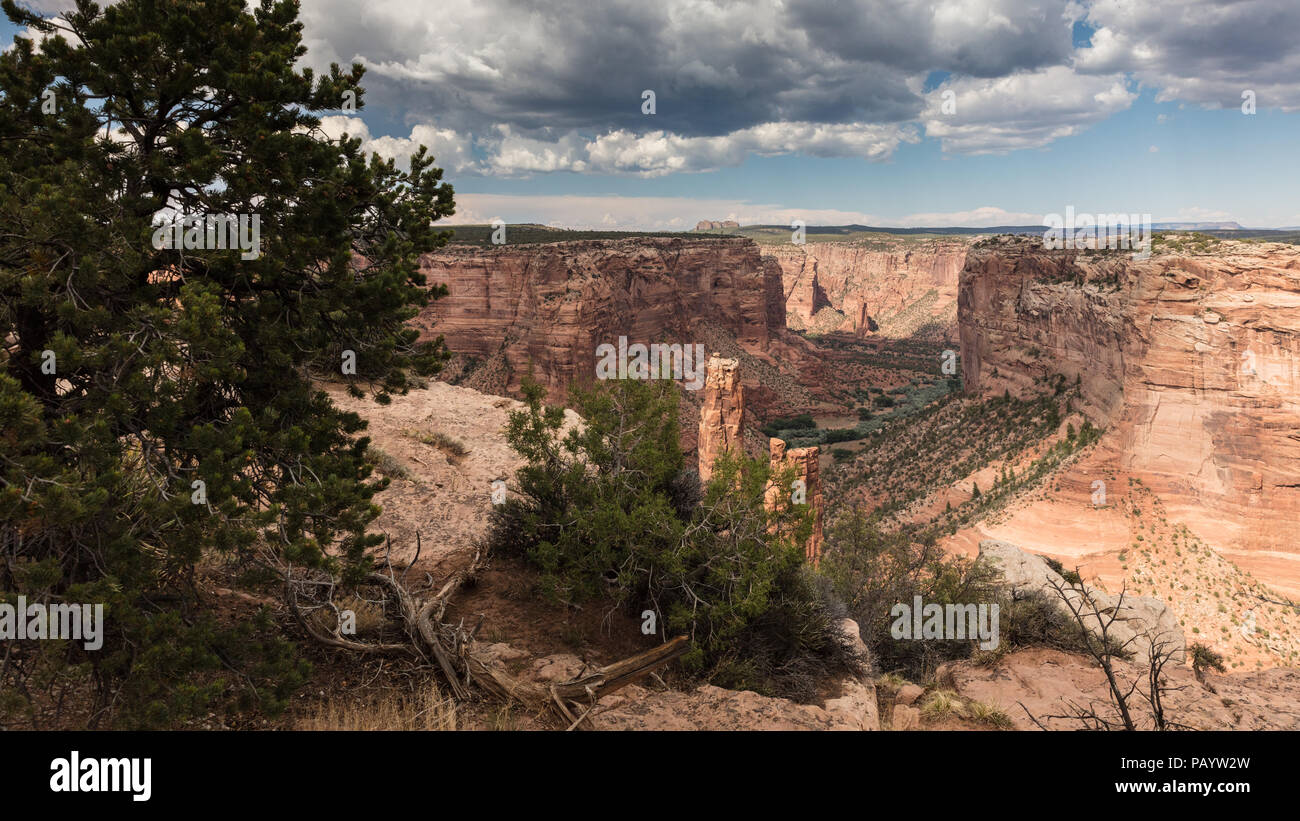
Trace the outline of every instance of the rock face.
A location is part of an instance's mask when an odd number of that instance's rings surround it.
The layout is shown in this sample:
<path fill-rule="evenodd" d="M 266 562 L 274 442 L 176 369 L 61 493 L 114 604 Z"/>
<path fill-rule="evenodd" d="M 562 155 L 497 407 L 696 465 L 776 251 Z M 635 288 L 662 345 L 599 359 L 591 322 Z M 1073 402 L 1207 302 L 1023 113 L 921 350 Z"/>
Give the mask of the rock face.
<path fill-rule="evenodd" d="M 925 243 L 885 241 L 871 244 L 823 242 L 783 245 L 768 249 L 781 266 L 788 322 L 792 328 L 815 330 L 819 332 L 842 331 L 865 335 L 877 332 L 906 337 L 927 323 L 934 322 L 943 333 L 955 332 L 955 303 L 960 273 L 965 262 L 968 243 L 960 241 L 941 241 Z"/>
<path fill-rule="evenodd" d="M 1171 515 L 1230 551 L 1272 551 L 1273 562 L 1300 574 L 1300 544 L 1292 527 L 1300 514 L 1300 251 L 1291 245 L 1222 242 L 1209 254 L 1157 253 L 1139 262 L 1124 253 L 1044 251 L 1039 241 L 999 238 L 972 250 L 962 275 L 958 303 L 963 374 L 966 390 L 988 395 L 1024 390 L 1036 379 L 1062 373 L 1070 384 L 1080 380 L 1088 418 L 1111 429 L 1104 442 L 1118 452 L 1118 467 L 1146 484 L 1163 499 Z"/>
<path fill-rule="evenodd" d="M 1109 700 L 1104 673 L 1088 658 L 1051 649 L 1033 648 L 1009 653 L 986 667 L 962 660 L 942 673 L 960 696 L 1002 709 L 1017 730 L 1038 730 L 1025 709 L 1051 730 L 1079 730 L 1079 721 L 1048 717 L 1068 715 L 1068 704 L 1093 705 L 1112 722 L 1120 721 L 1117 712 L 1107 709 Z M 1300 670 L 1279 668 L 1255 673 L 1222 675 L 1209 672 L 1204 675 L 1212 690 L 1199 683 L 1188 666 L 1169 665 L 1163 670 L 1170 686 L 1165 698 L 1166 718 L 1197 730 L 1294 730 L 1300 728 Z M 1114 666 L 1122 687 L 1138 680 L 1145 689 L 1146 668 L 1118 660 Z M 1140 730 L 1153 726 L 1149 704 L 1135 693 L 1128 701 Z"/>
<path fill-rule="evenodd" d="M 825 707 L 797 704 L 787 699 L 766 697 L 750 691 L 732 691 L 709 685 L 701 686 L 692 692 L 672 691 L 651 692 L 634 684 L 604 699 L 591 718 L 591 727 L 601 730 L 650 730 L 673 731 L 705 730 L 724 731 L 749 730 L 880 730 L 874 685 L 869 682 L 850 680 L 841 683 L 842 695 L 827 701 Z"/>
<path fill-rule="evenodd" d="M 350 396 L 341 384 L 322 385 L 337 408 L 357 413 L 367 420 L 372 450 L 385 456 L 378 469 L 392 478 L 391 484 L 374 498 L 384 511 L 372 525 L 372 532 L 386 533 L 389 537 L 392 561 L 405 564 L 415 557 L 418 532 L 422 539 L 421 562 L 436 565 L 472 550 L 472 544 L 486 533 L 495 482 L 510 480 L 525 461 L 509 447 L 502 433 L 511 412 L 524 407 L 521 402 L 439 382 L 431 382 L 427 388 L 393 396 L 389 405 Z M 576 413 L 566 410 L 566 428 L 581 423 Z M 459 447 L 462 452 L 439 445 L 440 441 Z"/>
<path fill-rule="evenodd" d="M 739 454 L 743 452 L 743 425 L 745 405 L 744 386 L 740 382 L 739 363 L 736 359 L 725 359 L 714 353 L 708 361 L 700 415 L 699 431 L 697 443 L 698 470 L 702 483 L 711 479 L 715 461 L 725 452 Z"/>
<path fill-rule="evenodd" d="M 563 402 L 572 383 L 595 379 L 596 347 L 626 337 L 630 343 L 694 344 L 705 341 L 696 333 L 702 323 L 725 331 L 750 353 L 766 353 L 774 336 L 786 334 L 780 269 L 773 260 L 761 256 L 757 245 L 749 239 L 725 237 L 678 238 L 644 237 L 632 239 L 566 242 L 492 247 L 449 246 L 421 257 L 421 270 L 431 284 L 447 284 L 449 295 L 432 303 L 411 322 L 425 340 L 443 335 L 451 351 L 497 364 L 503 390 L 517 395 L 521 378 L 529 372 L 547 388 L 550 402 Z"/>
<path fill-rule="evenodd" d="M 713 354 L 708 361 L 697 437 L 698 470 L 702 483 L 711 480 L 715 461 L 724 453 L 740 454 L 744 452 L 745 388 L 741 381 L 739 361 Z M 802 486 L 793 488 L 772 486 L 767 489 L 766 500 L 770 508 L 781 495 L 802 492 L 803 503 L 812 505 L 814 512 L 814 528 L 805 549 L 809 562 L 817 563 L 823 541 L 823 524 L 824 502 L 821 489 L 818 447 L 798 448 L 787 451 L 786 442 L 772 438 L 769 442 L 770 463 L 774 471 L 795 467 L 795 482 L 802 482 Z"/>
<path fill-rule="evenodd" d="M 697 223 L 695 230 L 699 231 L 716 229 L 735 228 L 739 228 L 739 223 L 731 220 L 715 221 L 704 220 Z"/>
<path fill-rule="evenodd" d="M 987 540 L 979 544 L 979 561 L 989 563 L 1001 572 L 1004 582 L 1013 593 L 1036 592 L 1044 595 L 1073 620 L 1072 610 L 1078 610 L 1091 631 L 1100 638 L 1103 622 L 1093 614 L 1093 603 L 1104 616 L 1107 635 L 1122 646 L 1135 652 L 1135 659 L 1145 659 L 1149 657 L 1154 640 L 1178 662 L 1182 661 L 1186 644 L 1183 632 L 1174 613 L 1161 600 L 1125 594 L 1122 598 L 1084 584 L 1082 592 L 1065 584 L 1064 579 L 1051 568 L 1042 557 L 1028 553 L 1006 542 Z M 1057 591 L 1057 586 L 1063 587 L 1071 602 L 1068 606 Z"/>
<path fill-rule="evenodd" d="M 813 531 L 806 545 L 806 559 L 815 566 L 818 562 L 824 538 L 823 533 L 824 502 L 821 485 L 818 447 L 788 449 L 784 441 L 774 438 L 769 441 L 771 467 L 774 473 L 792 466 L 796 469 L 795 482 L 802 482 L 802 486 L 797 488 L 778 486 L 768 487 L 767 502 L 771 508 L 782 495 L 802 491 L 807 504 L 812 506 L 814 513 Z"/>

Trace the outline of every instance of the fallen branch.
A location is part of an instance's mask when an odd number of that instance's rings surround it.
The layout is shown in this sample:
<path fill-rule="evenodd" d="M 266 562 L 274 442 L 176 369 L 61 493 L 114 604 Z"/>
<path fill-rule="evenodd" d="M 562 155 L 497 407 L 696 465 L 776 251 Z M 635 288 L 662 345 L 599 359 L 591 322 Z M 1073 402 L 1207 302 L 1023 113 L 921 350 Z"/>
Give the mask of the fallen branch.
<path fill-rule="evenodd" d="M 365 577 L 364 584 L 382 589 L 395 603 L 410 643 L 371 643 L 342 636 L 338 624 L 328 633 L 304 614 L 299 603 L 300 587 L 326 591 L 326 597 L 334 596 L 334 584 L 317 580 L 286 578 L 286 599 L 297 621 L 311 638 L 324 646 L 366 654 L 407 652 L 435 662 L 457 700 L 469 699 L 471 684 L 497 700 L 520 703 L 536 711 L 548 711 L 574 729 L 589 715 L 599 699 L 647 676 L 689 650 L 689 638 L 682 636 L 569 681 L 548 685 L 522 681 L 509 674 L 494 657 L 480 650 L 474 636 L 482 622 L 469 630 L 442 622 L 451 597 L 478 571 L 483 554 L 477 550 L 471 562 L 452 574 L 437 593 L 421 602 L 393 575 L 374 571 Z M 330 597 L 321 605 L 339 611 Z M 573 709 L 586 707 L 576 718 Z"/>

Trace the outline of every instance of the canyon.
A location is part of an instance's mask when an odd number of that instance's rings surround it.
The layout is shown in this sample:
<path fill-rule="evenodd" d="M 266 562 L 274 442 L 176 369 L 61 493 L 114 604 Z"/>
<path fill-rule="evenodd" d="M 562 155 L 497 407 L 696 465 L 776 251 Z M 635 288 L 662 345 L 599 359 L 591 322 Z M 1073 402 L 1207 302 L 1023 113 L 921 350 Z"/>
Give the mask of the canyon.
<path fill-rule="evenodd" d="M 1084 486 L 1104 475 L 1130 479 L 1148 488 L 1165 505 L 1170 519 L 1184 523 L 1224 555 L 1290 596 L 1300 595 L 1300 543 L 1291 527 L 1300 511 L 1300 249 L 1292 245 L 1222 242 L 1210 253 L 1191 254 L 1165 249 L 1142 261 L 1117 253 L 1048 252 L 1036 241 L 1002 237 L 973 249 L 961 279 L 959 309 L 963 377 L 967 391 L 983 397 L 1021 393 L 1058 375 L 1081 386 L 1081 413 L 1106 431 L 1097 452 L 1073 479 Z M 1097 550 L 1109 545 L 1089 524 L 1082 524 L 1078 542 Z"/>
<path fill-rule="evenodd" d="M 1190 253 L 1158 245 L 1150 260 L 1133 260 L 1123 253 L 1049 252 L 1031 240 L 997 238 L 972 249 L 958 296 L 963 382 L 975 396 L 1017 395 L 1058 378 L 1080 388 L 1079 413 L 1106 431 L 1095 451 L 1056 478 L 1057 498 L 1021 505 L 967 538 L 1007 538 L 1035 551 L 1084 561 L 1084 569 L 1116 585 L 1134 582 L 1136 568 L 1126 568 L 1123 550 L 1146 545 L 1167 524 L 1184 527 L 1183 544 L 1191 537 L 1214 548 L 1210 560 L 1222 568 L 1204 578 L 1193 567 L 1181 578 L 1166 578 L 1156 586 L 1194 624 L 1218 631 L 1226 617 L 1196 603 L 1235 590 L 1243 594 L 1230 609 L 1232 621 L 1254 621 L 1265 607 L 1276 624 L 1264 631 L 1246 630 L 1243 655 L 1275 660 L 1295 657 L 1295 629 L 1276 599 L 1300 599 L 1300 544 L 1293 529 L 1300 506 L 1300 249 L 1286 244 L 1223 242 L 1205 252 Z M 1161 512 L 1159 522 L 1145 522 L 1133 512 L 1154 508 Z M 1222 639 L 1243 643 L 1235 629 Z"/>
<path fill-rule="evenodd" d="M 766 441 L 753 433 L 769 415 L 797 413 L 826 402 L 842 411 L 828 398 L 835 358 L 787 328 L 781 266 L 749 238 L 724 236 L 684 236 L 575 241 L 486 247 L 451 245 L 421 258 L 421 270 L 430 286 L 446 285 L 447 295 L 430 303 L 410 323 L 425 341 L 441 336 L 454 356 L 440 378 L 481 392 L 518 397 L 526 375 L 545 386 L 550 403 L 565 403 L 570 386 L 588 384 L 597 378 L 598 347 L 620 343 L 702 345 L 704 350 L 741 360 L 746 396 L 745 450 L 753 455 L 766 454 Z M 682 390 L 680 411 L 682 443 L 688 454 L 695 450 L 702 390 Z"/>
<path fill-rule="evenodd" d="M 933 336 L 955 336 L 957 286 L 970 242 L 963 239 L 952 239 L 920 241 L 898 239 L 863 242 L 815 242 L 770 246 L 766 249 L 781 267 L 787 319 L 791 328 L 826 333 L 837 331 L 863 336 L 877 334 L 907 338 L 924 329 Z"/>
<path fill-rule="evenodd" d="M 484 530 L 492 480 L 507 477 L 517 463 L 495 432 L 516 403 L 483 394 L 514 395 L 529 372 L 546 386 L 550 402 L 563 402 L 569 386 L 594 378 L 597 346 L 617 341 L 701 343 L 711 353 L 702 390 L 682 390 L 684 444 L 706 479 L 718 454 L 739 449 L 797 471 L 816 516 L 808 562 L 817 564 L 837 503 L 825 484 L 827 448 L 793 448 L 756 430 L 773 413 L 825 408 L 827 386 L 856 380 L 818 334 L 862 339 L 902 332 L 959 336 L 964 403 L 1078 386 L 1061 428 L 1086 420 L 1104 431 L 1099 442 L 1048 479 L 1055 492 L 1020 500 L 956 533 L 944 547 L 969 554 L 992 538 L 1062 560 L 1110 595 L 1130 583 L 1139 603 L 1181 624 L 1188 642 L 1199 641 L 1256 667 L 1286 665 L 1300 638 L 1288 608 L 1258 610 L 1258 637 L 1234 629 L 1250 601 L 1300 592 L 1300 557 L 1285 531 L 1300 505 L 1296 417 L 1300 378 L 1300 251 L 1291 246 L 1230 243 L 1207 255 L 1161 251 L 1141 262 L 1121 254 L 1045 251 L 1037 241 L 1005 237 L 880 250 L 843 243 L 772 247 L 735 237 L 658 237 L 483 248 L 449 247 L 422 259 L 425 277 L 450 289 L 412 322 L 427 340 L 442 334 L 454 352 L 461 387 L 441 386 L 429 405 L 369 409 L 378 444 L 411 469 L 383 495 L 386 530 L 435 534 L 447 545 Z M 705 687 L 694 692 L 631 690 L 605 704 L 595 724 L 602 727 L 903 727 L 936 725 L 906 704 L 845 689 L 837 701 L 852 704 L 848 713 L 728 691 Z M 1007 707 L 1028 688 L 1049 693 L 1032 702 L 1035 712 L 1049 711 L 1060 694 L 1098 693 L 1094 674 L 1080 657 L 1035 648 L 1011 653 L 993 669 L 964 662 L 942 673 L 962 700 Z M 1207 711 L 1202 726 L 1293 726 L 1265 702 L 1294 684 L 1292 675 L 1241 672 L 1214 682 L 1260 708 L 1234 712 L 1203 698 L 1186 708 Z M 453 458 L 409 436 L 406 419 L 412 413 L 465 441 L 470 455 Z M 432 518 L 418 499 L 445 495 L 444 485 L 461 494 Z M 425 555 L 453 567 L 464 551 L 443 549 Z M 549 640 L 520 638 L 535 655 L 555 651 Z M 984 488 L 992 487 L 998 467 L 988 464 L 976 476 Z M 1108 504 L 1093 503 L 1098 479 L 1110 489 Z M 1232 618 L 1232 636 L 1208 635 Z M 505 603 L 488 602 L 498 618 L 508 618 Z M 480 422 L 464 428 L 464 407 Z"/>
<path fill-rule="evenodd" d="M 963 384 L 971 396 L 1028 395 L 1058 376 L 1079 389 L 1078 414 L 1107 432 L 1093 455 L 1056 481 L 1086 503 L 1096 482 L 1142 481 L 1184 523 L 1246 569 L 1276 584 L 1287 595 L 1300 595 L 1300 553 L 1286 526 L 1300 511 L 1300 445 L 1295 422 L 1300 392 L 1300 286 L 1295 246 L 1224 242 L 1211 253 L 1158 252 L 1147 261 L 1107 252 L 1046 251 L 1035 238 L 1002 236 L 975 242 L 958 238 L 762 244 L 743 237 L 686 235 L 491 247 L 450 246 L 422 258 L 421 272 L 450 291 L 412 320 L 425 340 L 442 334 L 455 356 L 450 379 L 483 392 L 516 395 L 526 373 L 546 386 L 550 402 L 563 402 L 570 385 L 593 379 L 597 347 L 626 335 L 631 341 L 697 343 L 740 364 L 728 381 L 731 399 L 708 398 L 710 391 L 682 391 L 683 447 L 693 453 L 701 436 L 763 456 L 769 444 L 755 429 L 776 413 L 845 412 L 828 394 L 846 376 L 837 354 L 796 329 L 865 337 L 904 334 L 959 335 Z M 965 540 L 971 551 L 978 536 L 1004 537 L 1054 555 L 1095 555 L 1127 545 L 1129 526 L 1069 510 L 1042 527 L 1005 521 Z M 740 408 L 719 430 L 721 406 L 733 400 Z"/>

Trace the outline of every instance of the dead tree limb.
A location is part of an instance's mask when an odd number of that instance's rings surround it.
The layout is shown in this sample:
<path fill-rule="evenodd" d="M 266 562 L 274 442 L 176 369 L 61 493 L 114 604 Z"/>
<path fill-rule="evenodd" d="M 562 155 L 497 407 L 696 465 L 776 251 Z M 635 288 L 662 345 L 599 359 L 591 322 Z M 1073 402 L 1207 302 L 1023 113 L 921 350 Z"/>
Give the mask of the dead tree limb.
<path fill-rule="evenodd" d="M 332 599 L 336 586 L 330 578 L 294 577 L 291 571 L 286 573 L 286 600 L 297 622 L 312 639 L 327 647 L 367 654 L 406 652 L 434 662 L 457 700 L 470 699 L 470 684 L 497 700 L 521 703 L 532 709 L 550 711 L 573 729 L 589 714 L 600 698 L 636 682 L 689 650 L 689 638 L 682 636 L 569 681 L 548 685 L 522 681 L 509 674 L 496 659 L 483 652 L 473 637 L 479 626 L 469 630 L 442 622 L 452 596 L 479 570 L 483 552 L 476 551 L 472 561 L 452 574 L 435 595 L 421 601 L 390 573 L 374 571 L 365 576 L 362 584 L 380 589 L 394 603 L 410 643 L 403 644 L 366 642 L 343 636 L 337 623 L 329 633 L 304 614 L 299 599 L 304 592 L 313 591 L 325 598 L 314 609 L 332 608 L 338 614 Z M 584 708 L 580 716 L 574 716 L 574 709 Z"/>

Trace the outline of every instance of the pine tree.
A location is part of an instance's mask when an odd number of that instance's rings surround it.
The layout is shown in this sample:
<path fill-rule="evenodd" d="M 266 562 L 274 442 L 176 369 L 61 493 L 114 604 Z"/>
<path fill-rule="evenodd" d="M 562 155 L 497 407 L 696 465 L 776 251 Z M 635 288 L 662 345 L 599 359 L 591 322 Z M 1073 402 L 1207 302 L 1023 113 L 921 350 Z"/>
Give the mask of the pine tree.
<path fill-rule="evenodd" d="M 375 540 L 364 531 L 377 512 L 359 417 L 334 409 L 308 374 L 346 371 L 352 390 L 373 389 L 380 402 L 408 388 L 408 370 L 431 374 L 446 356 L 439 343 L 421 345 L 404 323 L 430 298 L 416 259 L 447 240 L 431 223 L 453 212 L 452 191 L 422 147 L 403 172 L 392 162 L 362 155 L 359 139 L 327 139 L 317 114 L 363 103 L 362 66 L 315 75 L 294 65 L 304 53 L 296 1 L 126 0 L 104 9 L 84 0 L 60 19 L 45 20 L 3 0 L 9 19 L 45 37 L 39 46 L 20 35 L 0 63 L 0 335 L 5 341 L 0 367 L 0 531 L 0 588 L 55 600 L 107 602 L 109 643 L 83 662 L 93 668 L 101 707 L 114 703 L 120 724 L 159 725 L 201 708 L 215 691 L 184 685 L 191 671 L 230 664 L 223 637 L 205 614 L 189 581 L 200 557 L 215 551 L 249 568 L 282 569 L 292 563 L 360 571 Z M 261 230 L 254 248 L 214 248 L 213 235 L 195 229 L 178 246 L 157 229 L 166 216 L 241 217 Z M 276 647 L 267 649 L 284 682 L 303 672 Z"/>

